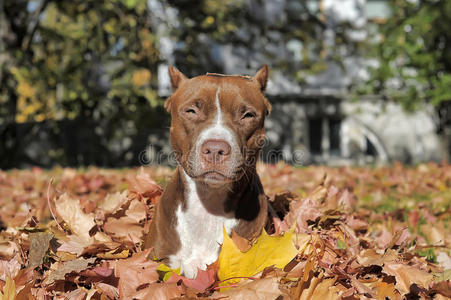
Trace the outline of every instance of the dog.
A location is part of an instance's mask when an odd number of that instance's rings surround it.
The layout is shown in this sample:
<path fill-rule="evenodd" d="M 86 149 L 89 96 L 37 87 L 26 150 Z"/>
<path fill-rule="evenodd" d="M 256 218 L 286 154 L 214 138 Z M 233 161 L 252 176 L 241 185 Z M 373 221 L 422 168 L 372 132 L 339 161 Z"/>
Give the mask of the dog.
<path fill-rule="evenodd" d="M 268 69 L 265 64 L 254 76 L 226 75 L 210 73 L 189 79 L 173 66 L 168 67 L 173 93 L 165 102 L 165 107 L 171 115 L 170 139 L 178 165 L 172 180 L 168 184 L 156 208 L 149 232 L 145 235 L 144 248 L 153 248 L 153 255 L 174 269 L 180 268 L 181 273 L 190 278 L 195 278 L 199 269 L 204 270 L 217 260 L 223 239 L 223 227 L 229 235 L 233 230 L 241 236 L 250 239 L 260 234 L 267 219 L 267 200 L 260 180 L 256 170 L 256 163 L 264 141 L 264 122 L 271 109 L 271 105 L 264 95 L 268 77 Z"/>

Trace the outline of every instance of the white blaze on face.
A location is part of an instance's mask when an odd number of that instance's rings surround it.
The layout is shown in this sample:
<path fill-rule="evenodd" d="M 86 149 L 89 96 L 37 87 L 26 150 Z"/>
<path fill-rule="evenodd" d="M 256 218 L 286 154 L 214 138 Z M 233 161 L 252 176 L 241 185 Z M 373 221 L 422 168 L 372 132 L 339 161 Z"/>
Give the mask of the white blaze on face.
<path fill-rule="evenodd" d="M 202 168 L 203 161 L 199 159 L 200 155 L 200 148 L 204 142 L 210 139 L 214 139 L 225 140 L 231 146 L 232 162 L 234 157 L 235 153 L 238 153 L 238 145 L 235 136 L 233 132 L 229 127 L 224 124 L 219 95 L 221 90 L 220 88 L 216 91 L 215 100 L 216 112 L 213 124 L 207 127 L 202 131 L 200 133 L 197 141 L 195 147 L 195 152 L 196 160 L 200 162 Z"/>

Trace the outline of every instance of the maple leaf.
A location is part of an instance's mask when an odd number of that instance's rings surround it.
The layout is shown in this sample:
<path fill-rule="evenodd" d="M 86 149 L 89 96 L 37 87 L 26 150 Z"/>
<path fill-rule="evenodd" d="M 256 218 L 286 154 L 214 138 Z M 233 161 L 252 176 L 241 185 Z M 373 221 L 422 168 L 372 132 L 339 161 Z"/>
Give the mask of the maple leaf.
<path fill-rule="evenodd" d="M 79 200 L 71 198 L 67 193 L 63 193 L 55 202 L 56 209 L 58 214 L 65 222 L 70 228 L 73 233 L 81 238 L 85 241 L 89 243 L 93 240 L 92 239 L 88 232 L 96 225 L 94 218 L 94 213 L 87 214 L 82 211 Z"/>
<path fill-rule="evenodd" d="M 15 278 L 19 272 L 21 268 L 21 265 L 17 257 L 14 257 L 14 258 L 8 261 L 4 260 L 0 260 L 0 280 L 6 281 L 7 277 Z"/>
<path fill-rule="evenodd" d="M 98 209 L 102 209 L 105 214 L 113 214 L 124 204 L 129 200 L 127 198 L 128 192 L 126 191 L 121 192 L 117 192 L 113 194 L 109 194 L 105 196 L 105 197 L 98 206 Z"/>
<path fill-rule="evenodd" d="M 224 240 L 219 257 L 219 267 L 218 276 L 221 281 L 235 277 L 247 277 L 252 276 L 262 271 L 267 267 L 272 266 L 282 269 L 297 255 L 298 251 L 294 245 L 293 238 L 294 228 L 281 236 L 269 236 L 264 229 L 261 234 L 252 246 L 247 252 L 241 252 L 224 229 Z"/>
<path fill-rule="evenodd" d="M 133 295 L 133 299 L 155 300 L 168 299 L 179 299 L 183 292 L 183 288 L 176 283 L 152 283 L 147 287 L 140 290 Z"/>
<path fill-rule="evenodd" d="M 121 299 L 132 299 L 137 292 L 137 288 L 143 284 L 149 284 L 157 281 L 159 277 L 157 269 L 160 264 L 156 262 L 146 259 L 152 249 L 147 249 L 147 250 L 134 254 L 133 256 L 127 259 L 117 261 L 115 268 L 115 276 L 119 278 L 118 286 Z"/>
<path fill-rule="evenodd" d="M 137 176 L 129 176 L 127 179 L 129 183 L 129 190 L 138 194 L 148 198 L 153 198 L 160 195 L 162 193 L 162 189 L 151 177 L 149 173 L 145 172 L 144 168 L 142 166 L 138 172 Z"/>
<path fill-rule="evenodd" d="M 198 269 L 197 275 L 195 279 L 186 278 L 185 276 L 178 275 L 177 273 L 173 272 L 171 277 L 167 280 L 168 283 L 173 282 L 177 282 L 181 280 L 185 286 L 192 288 L 198 291 L 203 291 L 210 286 L 215 282 L 215 273 L 216 273 L 214 269 L 207 269 L 206 271 Z"/>
<path fill-rule="evenodd" d="M 227 299 L 241 300 L 256 299 L 279 299 L 279 296 L 283 296 L 282 292 L 279 288 L 279 284 L 277 278 L 273 277 L 271 277 L 249 282 L 245 282 L 237 287 L 224 291 L 214 293 L 213 296 L 216 299 L 220 299 L 223 297 Z"/>
<path fill-rule="evenodd" d="M 339 299 L 339 290 L 334 285 L 336 278 L 323 279 L 322 275 L 319 277 L 313 277 L 308 288 L 303 291 L 301 295 L 300 300 L 310 300 L 310 299 L 314 300 L 333 299 Z"/>
<path fill-rule="evenodd" d="M 415 267 L 401 264 L 386 264 L 383 268 L 383 272 L 389 275 L 395 276 L 396 280 L 396 288 L 403 294 L 407 294 L 410 290 L 410 286 L 414 283 L 423 288 L 428 288 L 430 283 L 432 283 L 434 278 L 432 274 L 426 272 L 419 269 Z"/>

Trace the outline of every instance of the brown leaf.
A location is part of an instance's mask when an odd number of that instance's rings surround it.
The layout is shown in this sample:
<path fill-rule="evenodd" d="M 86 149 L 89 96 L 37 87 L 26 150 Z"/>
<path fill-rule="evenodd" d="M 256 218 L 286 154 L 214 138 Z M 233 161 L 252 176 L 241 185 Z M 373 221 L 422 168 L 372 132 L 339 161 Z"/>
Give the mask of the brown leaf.
<path fill-rule="evenodd" d="M 146 259 L 152 249 L 147 249 L 147 250 L 134 254 L 133 256 L 127 259 L 117 261 L 115 268 L 115 276 L 120 278 L 118 286 L 121 299 L 131 299 L 133 295 L 135 295 L 138 287 L 144 284 L 149 284 L 157 281 L 159 277 L 157 270 L 159 263 Z"/>
<path fill-rule="evenodd" d="M 451 298 L 451 282 L 450 280 L 446 280 L 446 281 L 435 282 L 432 286 L 432 291 L 434 291 L 446 297 Z"/>
<path fill-rule="evenodd" d="M 239 235 L 233 230 L 232 229 L 232 233 L 231 238 L 237 247 L 241 252 L 247 252 L 251 247 L 251 243 L 247 239 L 242 237 Z"/>
<path fill-rule="evenodd" d="M 198 269 L 198 271 L 197 275 L 195 279 L 190 279 L 183 276 L 178 275 L 174 272 L 172 276 L 167 280 L 168 283 L 173 282 L 177 282 L 182 279 L 183 284 L 188 287 L 194 289 L 198 291 L 203 291 L 212 285 L 215 281 L 215 277 L 216 273 L 214 269 L 207 269 L 206 271 Z"/>
<path fill-rule="evenodd" d="M 153 300 L 168 299 L 173 299 L 181 296 L 182 294 L 183 288 L 175 283 L 151 283 L 149 286 L 141 290 L 130 296 L 130 298 L 137 299 Z"/>
<path fill-rule="evenodd" d="M 90 230 L 96 225 L 94 219 L 94 214 L 85 214 L 81 209 L 79 200 L 71 198 L 66 192 L 55 201 L 56 210 L 58 214 L 65 222 L 70 228 L 73 234 L 77 235 L 86 242 L 88 243 L 92 242 L 92 238 L 89 234 Z"/>
<path fill-rule="evenodd" d="M 126 212 L 126 216 L 138 223 L 146 218 L 146 213 L 147 209 L 146 205 L 142 203 L 143 202 L 136 200 L 132 200 L 134 201 L 131 201 L 130 205 Z"/>
<path fill-rule="evenodd" d="M 307 300 L 311 299 L 313 300 L 334 299 L 339 299 L 339 290 L 334 285 L 336 279 L 334 278 L 325 279 L 316 277 L 313 277 L 308 288 L 309 289 L 304 290 L 301 295 L 300 300 Z"/>
<path fill-rule="evenodd" d="M 427 289 L 429 288 L 429 284 L 433 282 L 433 275 L 414 267 L 402 264 L 392 263 L 394 264 L 386 264 L 383 268 L 383 272 L 389 275 L 395 276 L 396 280 L 396 288 L 403 294 L 407 294 L 410 290 L 410 286 L 414 283 L 423 288 Z"/>
<path fill-rule="evenodd" d="M 156 197 L 162 193 L 162 188 L 158 185 L 156 183 L 151 177 L 149 173 L 145 172 L 144 168 L 142 166 L 136 176 L 129 176 L 127 179 L 129 183 L 129 190 L 145 197 L 150 198 Z"/>
<path fill-rule="evenodd" d="M 388 249 L 385 253 L 381 254 L 380 254 L 373 249 L 369 249 L 365 250 L 362 250 L 360 254 L 357 257 L 357 262 L 361 265 L 365 267 L 367 267 L 373 265 L 382 266 L 386 263 L 390 263 L 395 261 L 398 259 L 398 255 L 396 251 L 394 250 Z"/>
<path fill-rule="evenodd" d="M 388 283 L 381 281 L 377 281 L 377 286 L 376 286 L 378 291 L 377 294 L 377 299 L 380 300 L 390 299 L 397 300 L 401 299 L 401 295 L 395 289 L 395 285 L 392 283 Z"/>
<path fill-rule="evenodd" d="M 95 287 L 100 291 L 104 294 L 111 299 L 118 299 L 119 297 L 119 292 L 118 288 L 108 284 L 101 282 L 97 283 L 96 282 Z"/>
<path fill-rule="evenodd" d="M 126 191 L 121 192 L 117 192 L 113 194 L 108 194 L 98 206 L 98 210 L 99 209 L 103 210 L 105 214 L 113 214 L 127 202 L 128 200 L 127 195 L 128 197 L 128 192 Z"/>
<path fill-rule="evenodd" d="M 47 271 L 48 276 L 45 281 L 45 285 L 50 285 L 58 280 L 65 280 L 65 276 L 70 273 L 75 272 L 79 272 L 88 268 L 88 265 L 93 263 L 96 259 L 95 257 L 87 259 L 81 258 L 70 261 L 64 262 L 57 262 L 53 264 L 48 272 Z"/>
<path fill-rule="evenodd" d="M 140 242 L 142 237 L 144 233 L 143 232 L 144 228 L 136 222 L 136 220 L 126 216 L 118 219 L 112 217 L 108 218 L 103 227 L 104 231 L 109 234 L 117 240 L 125 242 L 127 241 L 136 244 Z"/>
<path fill-rule="evenodd" d="M 16 257 L 8 261 L 4 260 L 0 260 L 0 280 L 6 281 L 6 278 L 14 278 L 18 275 L 20 268 L 21 270 L 21 265 Z"/>
<path fill-rule="evenodd" d="M 50 240 L 54 237 L 52 234 L 45 232 L 36 232 L 34 233 L 30 233 L 29 237 L 30 239 L 29 263 L 28 267 L 33 268 L 42 264 L 43 263 L 43 259 L 49 247 Z"/>
<path fill-rule="evenodd" d="M 285 294 L 279 289 L 278 279 L 274 277 L 270 277 L 245 283 L 226 291 L 220 292 L 216 292 L 212 295 L 216 298 L 227 296 L 227 299 L 239 300 L 260 299 L 275 299 Z"/>

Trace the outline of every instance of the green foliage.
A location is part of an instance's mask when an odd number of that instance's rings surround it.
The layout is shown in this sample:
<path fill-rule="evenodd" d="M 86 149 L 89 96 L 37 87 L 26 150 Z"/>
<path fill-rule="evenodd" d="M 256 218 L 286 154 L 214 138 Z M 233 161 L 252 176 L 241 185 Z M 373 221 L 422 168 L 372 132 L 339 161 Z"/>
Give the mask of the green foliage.
<path fill-rule="evenodd" d="M 48 137 L 33 151 L 35 159 L 31 164 L 44 163 L 38 157 L 50 158 L 63 164 L 91 163 L 95 153 L 104 153 L 97 164 L 112 165 L 114 161 L 137 160 L 138 154 L 127 152 L 134 140 L 139 140 L 139 145 L 134 145 L 142 151 L 148 140 L 136 138 L 143 128 L 153 128 L 166 125 L 164 115 L 160 113 L 163 101 L 157 95 L 157 63 L 159 59 L 156 36 L 152 33 L 147 0 L 112 0 L 108 1 L 86 0 L 62 1 L 52 0 L 0 1 L 0 151 L 4 154 L 0 161 L 1 166 L 11 166 L 12 159 L 33 135 L 39 134 Z M 91 145 L 86 154 L 80 154 L 80 147 L 69 156 L 74 141 L 74 134 Z M 77 158 L 76 162 L 68 160 L 68 156 Z M 23 135 L 23 130 L 27 130 L 28 134 Z M 114 152 L 114 159 L 109 155 Z M 14 158 L 21 161 L 25 158 Z"/>
<path fill-rule="evenodd" d="M 437 106 L 446 101 L 451 101 L 451 91 L 449 87 L 451 83 L 451 33 L 448 26 L 451 22 L 451 2 L 443 0 L 427 0 L 411 1 L 397 0 L 392 3 L 392 16 L 378 28 L 379 35 L 376 41 L 368 43 L 369 56 L 379 61 L 380 65 L 371 69 L 371 80 L 359 87 L 359 93 L 365 93 L 382 94 L 397 101 L 409 110 L 418 109 L 422 103 L 429 102 Z"/>
<path fill-rule="evenodd" d="M 13 76 L 14 80 L 9 82 L 9 88 L 16 92 L 17 103 L 16 122 L 22 122 L 81 117 L 98 117 L 110 114 L 111 109 L 131 113 L 136 112 L 138 104 L 143 98 L 153 105 L 158 105 L 157 97 L 152 86 L 156 80 L 154 73 L 158 54 L 155 44 L 155 36 L 151 33 L 145 0 L 87 1 L 32 1 L 39 5 L 34 11 L 27 10 L 27 2 L 8 2 L 4 8 L 7 16 L 21 9 L 24 16 L 23 29 L 27 33 L 15 32 L 17 39 L 22 39 L 22 43 L 7 45 L 12 61 L 6 72 Z M 33 22 L 37 22 L 32 30 L 28 29 Z"/>

